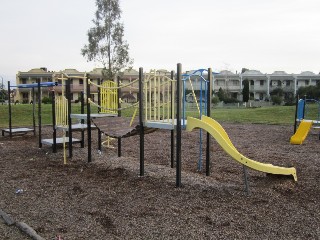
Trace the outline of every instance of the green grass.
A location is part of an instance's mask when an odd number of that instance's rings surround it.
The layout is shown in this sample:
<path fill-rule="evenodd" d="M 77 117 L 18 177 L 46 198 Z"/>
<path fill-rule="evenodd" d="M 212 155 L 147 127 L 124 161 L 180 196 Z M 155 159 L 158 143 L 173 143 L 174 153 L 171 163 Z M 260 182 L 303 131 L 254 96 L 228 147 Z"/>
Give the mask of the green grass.
<path fill-rule="evenodd" d="M 272 107 L 248 108 L 235 108 L 229 109 L 213 108 L 211 116 L 218 121 L 225 122 L 252 123 L 270 124 L 291 125 L 294 123 L 295 106 L 270 106 Z M 13 126 L 32 126 L 32 105 L 28 104 L 19 104 L 17 105 L 12 105 L 12 122 Z M 51 104 L 42 104 L 42 125 L 52 124 L 51 108 Z M 0 105 L 0 128 L 8 127 L 8 105 Z M 307 119 L 318 119 L 318 104 L 308 105 L 307 112 Z M 128 117 L 132 116 L 134 109 L 131 108 L 123 111 L 122 115 Z M 80 108 L 79 104 L 72 104 L 72 113 L 80 113 Z M 188 112 L 187 116 L 197 116 L 198 112 Z M 98 109 L 92 105 L 92 112 L 96 113 Z M 38 122 L 37 107 L 36 105 L 36 123 Z"/>

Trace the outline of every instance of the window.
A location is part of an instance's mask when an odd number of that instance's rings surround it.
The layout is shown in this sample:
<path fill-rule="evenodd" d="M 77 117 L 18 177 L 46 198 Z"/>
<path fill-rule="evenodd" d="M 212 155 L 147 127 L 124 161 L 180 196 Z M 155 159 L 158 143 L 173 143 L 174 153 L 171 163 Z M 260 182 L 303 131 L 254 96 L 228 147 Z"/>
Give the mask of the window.
<path fill-rule="evenodd" d="M 260 86 L 264 86 L 264 80 L 260 80 Z"/>
<path fill-rule="evenodd" d="M 79 85 L 83 85 L 83 79 L 79 79 Z"/>
<path fill-rule="evenodd" d="M 309 85 L 309 80 L 305 80 L 305 85 Z"/>
<path fill-rule="evenodd" d="M 26 84 L 27 83 L 27 79 L 25 78 L 21 78 L 21 82 L 22 84 Z"/>
<path fill-rule="evenodd" d="M 290 81 L 288 79 L 286 82 L 286 86 L 290 86 Z"/>
<path fill-rule="evenodd" d="M 250 80 L 250 85 L 254 86 L 252 85 L 254 85 L 254 80 Z"/>

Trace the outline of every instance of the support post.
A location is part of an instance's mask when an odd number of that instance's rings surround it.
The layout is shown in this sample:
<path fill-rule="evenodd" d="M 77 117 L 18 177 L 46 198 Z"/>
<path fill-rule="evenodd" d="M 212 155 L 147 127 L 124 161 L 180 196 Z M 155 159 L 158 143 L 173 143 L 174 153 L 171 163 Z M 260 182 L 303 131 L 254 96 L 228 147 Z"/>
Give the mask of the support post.
<path fill-rule="evenodd" d="M 66 82 L 66 87 L 67 105 L 68 113 L 67 117 L 68 123 L 68 134 L 69 142 L 68 146 L 69 154 L 69 158 L 72 158 L 73 156 L 73 149 L 72 132 L 72 123 L 70 115 L 71 113 L 71 86 L 70 81 L 72 81 L 68 78 Z"/>
<path fill-rule="evenodd" d="M 35 90 L 33 86 L 32 88 L 32 99 L 33 115 L 33 132 L 35 137 L 36 133 L 36 122 L 35 109 L 36 105 L 35 104 Z"/>
<path fill-rule="evenodd" d="M 139 69 L 139 117 L 140 135 L 140 176 L 144 176 L 144 134 L 143 115 L 144 108 L 143 103 L 143 80 L 144 82 L 143 75 L 143 69 L 141 66 Z"/>
<path fill-rule="evenodd" d="M 182 76 L 181 63 L 178 63 L 177 66 L 177 94 L 176 98 L 177 110 L 177 115 L 176 144 L 176 187 L 181 187 L 181 86 Z"/>
<path fill-rule="evenodd" d="M 210 117 L 211 117 L 211 111 L 212 93 L 212 70 L 210 67 L 208 70 L 207 90 L 207 100 L 206 98 L 207 104 L 207 116 Z M 210 174 L 210 142 L 211 137 L 209 133 L 207 133 L 206 140 L 206 176 L 209 176 Z"/>
<path fill-rule="evenodd" d="M 82 90 L 80 93 L 80 98 L 81 110 L 81 114 L 84 114 L 84 93 Z M 82 127 L 81 132 L 81 148 L 84 148 L 84 131 L 85 131 Z M 82 120 L 80 122 L 82 126 L 84 123 L 84 119 L 80 119 Z"/>
<path fill-rule="evenodd" d="M 118 113 L 118 117 L 121 117 L 121 109 L 120 111 L 121 107 L 120 99 L 121 95 L 120 82 L 120 76 L 118 76 L 117 79 L 117 84 L 118 88 L 117 95 L 118 95 L 117 99 Z M 122 153 L 121 155 L 121 138 L 118 138 L 118 157 L 121 157 Z"/>
<path fill-rule="evenodd" d="M 90 75 L 87 75 L 86 82 L 86 92 L 87 98 L 86 96 L 87 104 L 87 127 L 88 147 L 88 162 L 90 163 L 92 161 L 91 150 L 92 143 L 91 142 L 91 115 L 90 117 L 91 109 L 89 100 L 90 96 L 90 88 L 89 79 Z"/>
<path fill-rule="evenodd" d="M 57 151 L 56 134 L 56 116 L 55 105 L 56 107 L 55 98 L 55 93 L 53 90 L 52 95 L 52 117 L 53 133 L 53 142 L 52 149 L 53 153 L 56 153 Z"/>
<path fill-rule="evenodd" d="M 9 109 L 9 135 L 11 139 L 12 136 L 12 115 L 11 100 L 11 88 L 10 81 L 8 81 L 8 99 L 9 107 L 8 105 Z"/>
<path fill-rule="evenodd" d="M 39 148 L 42 148 L 42 140 L 41 142 L 42 135 L 41 137 L 42 133 L 42 121 L 41 110 L 42 112 L 41 107 L 41 92 L 40 79 L 37 79 L 37 83 L 38 87 L 37 85 L 38 93 L 38 117 L 39 133 Z"/>
<path fill-rule="evenodd" d="M 172 129 L 171 132 L 171 168 L 174 168 L 174 149 L 175 151 L 174 144 L 175 144 L 174 137 L 174 129 Z M 171 81 L 170 91 L 171 97 L 171 105 L 173 105 L 174 103 L 174 99 L 173 97 L 174 95 L 172 91 L 173 91 L 173 84 L 175 84 Z M 172 120 L 174 115 L 173 111 L 173 107 L 171 106 L 171 113 L 170 117 Z M 171 78 L 173 81 L 174 77 L 174 71 L 171 71 Z"/>
<path fill-rule="evenodd" d="M 99 127 L 98 130 L 98 150 L 101 151 L 102 149 L 102 133 Z M 98 87 L 98 105 L 101 106 L 101 87 Z M 101 81 L 99 77 L 97 84 L 100 85 L 103 83 Z M 98 113 L 102 112 L 101 111 L 100 107 L 99 109 L 98 107 Z"/>

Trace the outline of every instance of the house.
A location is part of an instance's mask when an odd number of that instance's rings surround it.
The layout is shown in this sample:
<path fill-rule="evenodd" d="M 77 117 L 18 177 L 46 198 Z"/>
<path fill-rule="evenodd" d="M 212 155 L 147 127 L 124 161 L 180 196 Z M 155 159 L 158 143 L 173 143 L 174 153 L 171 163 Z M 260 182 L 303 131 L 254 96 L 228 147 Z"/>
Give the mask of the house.
<path fill-rule="evenodd" d="M 231 97 L 242 101 L 242 97 L 243 81 L 248 79 L 249 83 L 250 98 L 257 100 L 269 100 L 271 92 L 278 88 L 282 89 L 286 98 L 290 98 L 296 95 L 297 91 L 300 87 L 313 86 L 320 82 L 320 75 L 309 71 L 304 71 L 299 74 L 289 74 L 284 71 L 274 71 L 272 74 L 262 73 L 258 70 L 248 70 L 243 73 L 234 73 L 228 70 L 224 70 L 213 74 L 213 84 L 212 88 L 214 92 L 218 92 L 220 88 L 225 91 Z M 34 83 L 38 81 L 43 82 L 57 82 L 61 84 L 63 80 L 63 76 L 67 74 L 71 82 L 71 97 L 72 101 L 78 101 L 81 91 L 85 91 L 85 77 L 86 72 L 80 71 L 76 69 L 66 69 L 59 71 L 48 71 L 46 67 L 32 69 L 26 72 L 19 71 L 16 76 L 16 84 L 23 84 Z M 138 101 L 138 88 L 139 84 L 137 80 L 139 76 L 139 72 L 133 69 L 125 69 L 119 76 L 120 83 L 127 87 L 121 88 L 120 96 L 125 98 L 126 101 L 131 102 Z M 22 103 L 28 103 L 32 101 L 32 89 L 22 88 L 24 89 L 16 88 L 13 100 Z M 103 78 L 102 72 L 103 68 L 96 68 L 88 73 L 93 83 L 100 84 Z M 200 90 L 201 86 L 200 76 L 196 75 L 192 77 L 193 84 L 186 83 L 186 89 Z M 96 86 L 91 85 L 91 98 L 96 101 L 98 90 Z M 52 88 L 41 88 L 42 97 L 48 97 Z M 157 71 L 165 76 L 170 77 L 171 73 L 165 69 Z M 62 85 L 54 87 L 55 91 L 62 94 Z M 207 78 L 205 72 L 201 77 Z M 38 95 L 36 88 L 34 93 Z"/>

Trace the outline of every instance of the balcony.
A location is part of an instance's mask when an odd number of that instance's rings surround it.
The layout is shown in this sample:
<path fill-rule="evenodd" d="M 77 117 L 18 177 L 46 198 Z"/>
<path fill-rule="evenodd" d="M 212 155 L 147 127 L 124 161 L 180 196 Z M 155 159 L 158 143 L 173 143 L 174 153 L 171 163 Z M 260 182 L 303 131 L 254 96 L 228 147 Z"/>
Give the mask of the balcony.
<path fill-rule="evenodd" d="M 249 89 L 252 93 L 253 91 L 256 92 L 267 92 L 267 85 L 251 85 L 250 84 Z"/>

